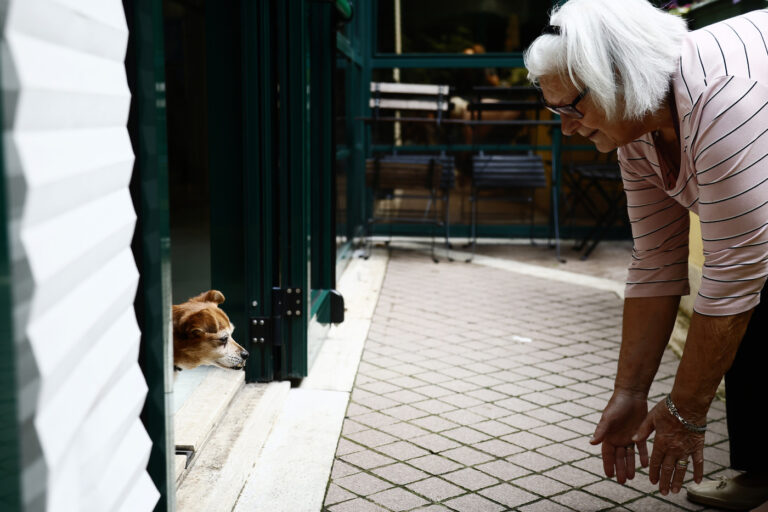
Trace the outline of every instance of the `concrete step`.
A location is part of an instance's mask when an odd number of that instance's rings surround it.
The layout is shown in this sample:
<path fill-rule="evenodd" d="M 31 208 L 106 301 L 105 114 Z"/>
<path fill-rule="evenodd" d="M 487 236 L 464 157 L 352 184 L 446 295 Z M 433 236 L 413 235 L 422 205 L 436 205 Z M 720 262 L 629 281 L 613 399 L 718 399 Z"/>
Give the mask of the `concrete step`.
<path fill-rule="evenodd" d="M 347 406 L 381 287 L 388 259 L 385 254 L 375 250 L 368 261 L 353 259 L 339 281 L 339 290 L 345 299 L 346 311 L 344 323 L 330 327 L 319 354 L 308 376 L 301 382 L 300 387 L 291 389 L 284 407 L 262 452 L 244 486 L 233 512 L 317 512 L 321 510 Z"/>
<path fill-rule="evenodd" d="M 321 509 L 349 397 L 347 392 L 301 389 L 292 389 L 262 453 L 247 480 L 232 512 L 317 512 Z"/>
<path fill-rule="evenodd" d="M 286 402 L 290 388 L 290 382 L 274 382 L 266 384 L 245 384 L 234 397 L 225 413 L 211 431 L 206 443 L 197 451 L 176 492 L 177 511 L 203 512 L 231 511 L 246 480 L 260 454 L 280 412 Z"/>
<path fill-rule="evenodd" d="M 221 422 L 233 399 L 243 389 L 245 373 L 211 367 L 205 367 L 178 374 L 174 389 L 174 399 L 178 401 L 174 416 L 174 441 L 177 451 L 184 450 L 188 455 L 176 455 L 175 460 L 175 473 L 177 489 L 186 476 L 187 471 L 197 455 L 204 447 L 215 427 Z"/>

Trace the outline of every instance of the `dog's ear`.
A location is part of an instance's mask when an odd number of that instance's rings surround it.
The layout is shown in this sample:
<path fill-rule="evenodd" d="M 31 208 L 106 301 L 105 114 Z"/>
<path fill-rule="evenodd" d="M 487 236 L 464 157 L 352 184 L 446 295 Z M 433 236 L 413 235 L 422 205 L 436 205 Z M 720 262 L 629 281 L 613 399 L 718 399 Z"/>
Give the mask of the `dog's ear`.
<path fill-rule="evenodd" d="M 188 300 L 194 302 L 212 302 L 217 304 L 221 304 L 225 301 L 225 297 L 220 291 L 216 290 L 209 290 L 209 291 L 202 293 L 199 295 Z"/>
<path fill-rule="evenodd" d="M 184 311 L 183 307 L 176 305 L 172 305 L 172 324 L 174 333 L 178 334 L 182 332 L 182 319 Z"/>
<path fill-rule="evenodd" d="M 189 338 L 215 332 L 217 331 L 217 321 L 213 314 L 208 309 L 204 309 L 185 315 L 179 315 L 178 320 L 174 317 L 174 332 L 182 338 Z"/>

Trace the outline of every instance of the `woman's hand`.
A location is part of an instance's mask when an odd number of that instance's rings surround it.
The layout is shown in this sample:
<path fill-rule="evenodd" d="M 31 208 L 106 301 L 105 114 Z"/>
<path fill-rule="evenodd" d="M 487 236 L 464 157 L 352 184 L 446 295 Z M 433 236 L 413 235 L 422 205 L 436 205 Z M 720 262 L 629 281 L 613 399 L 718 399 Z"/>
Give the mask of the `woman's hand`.
<path fill-rule="evenodd" d="M 594 445 L 602 443 L 602 457 L 605 474 L 611 479 L 615 474 L 618 482 L 623 485 L 627 479 L 633 479 L 635 474 L 635 456 L 634 447 L 637 446 L 640 457 L 640 461 L 643 467 L 648 466 L 648 455 L 645 439 L 636 443 L 631 439 L 647 415 L 647 398 L 641 394 L 624 391 L 616 390 L 606 406 L 590 443 Z"/>
<path fill-rule="evenodd" d="M 700 483 L 703 477 L 703 459 L 704 434 L 693 432 L 685 428 L 681 422 L 671 414 L 663 399 L 650 412 L 640 426 L 634 438 L 636 442 L 644 445 L 651 432 L 656 431 L 650 463 L 649 476 L 652 485 L 658 483 L 662 495 L 667 495 L 670 490 L 674 493 L 679 492 L 682 487 L 689 459 L 692 455 L 695 482 Z"/>

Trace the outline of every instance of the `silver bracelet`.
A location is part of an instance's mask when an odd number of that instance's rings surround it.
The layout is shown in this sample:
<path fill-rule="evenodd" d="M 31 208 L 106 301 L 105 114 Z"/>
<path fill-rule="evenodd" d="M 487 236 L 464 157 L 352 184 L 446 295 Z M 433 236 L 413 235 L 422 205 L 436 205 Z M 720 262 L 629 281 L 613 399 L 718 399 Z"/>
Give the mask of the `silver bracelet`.
<path fill-rule="evenodd" d="M 697 433 L 702 433 L 706 432 L 706 423 L 703 425 L 696 425 L 689 422 L 684 419 L 679 413 L 676 407 L 671 398 L 669 393 L 666 398 L 666 405 L 669 411 L 676 419 L 680 421 L 687 430 Z"/>

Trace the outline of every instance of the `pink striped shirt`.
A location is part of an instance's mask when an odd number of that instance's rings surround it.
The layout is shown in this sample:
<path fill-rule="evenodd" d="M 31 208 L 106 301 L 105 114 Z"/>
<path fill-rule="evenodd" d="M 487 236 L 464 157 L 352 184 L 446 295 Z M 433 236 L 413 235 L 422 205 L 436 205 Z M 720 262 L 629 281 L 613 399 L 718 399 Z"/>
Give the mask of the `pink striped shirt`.
<path fill-rule="evenodd" d="M 673 76 L 672 85 L 678 114 L 681 143 L 681 165 L 676 181 L 657 152 L 650 133 L 620 148 L 618 153 L 633 231 L 634 247 L 626 288 L 626 297 L 643 297 L 688 294 L 688 209 L 700 216 L 705 260 L 701 287 L 694 304 L 695 311 L 707 315 L 731 315 L 746 311 L 757 305 L 768 273 L 768 91 L 768 11 L 759 10 L 690 32 L 684 43 L 679 71 Z"/>

